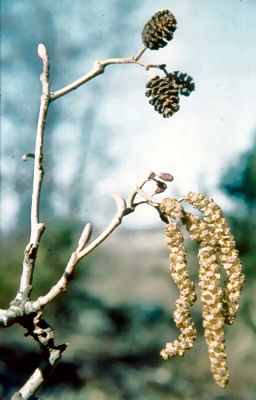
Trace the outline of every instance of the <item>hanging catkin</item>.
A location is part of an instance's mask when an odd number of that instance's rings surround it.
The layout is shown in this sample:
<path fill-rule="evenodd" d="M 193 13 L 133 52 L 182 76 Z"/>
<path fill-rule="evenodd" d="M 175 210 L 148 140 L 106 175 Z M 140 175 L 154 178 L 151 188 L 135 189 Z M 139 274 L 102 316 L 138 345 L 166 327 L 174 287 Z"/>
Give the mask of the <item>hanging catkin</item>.
<path fill-rule="evenodd" d="M 194 324 L 192 321 L 189 310 L 196 300 L 196 296 L 194 284 L 189 279 L 187 268 L 186 254 L 183 243 L 184 239 L 179 227 L 178 223 L 171 222 L 165 229 L 165 231 L 167 238 L 166 242 L 169 248 L 170 254 L 170 265 L 171 275 L 174 281 L 177 285 L 180 291 L 180 295 L 176 302 L 176 308 L 173 315 L 176 326 L 181 332 L 177 340 L 167 343 L 164 349 L 160 353 L 164 359 L 177 355 L 182 357 L 185 351 L 192 348 L 196 337 L 196 329 Z M 166 201 L 162 203 L 161 208 L 168 216 L 174 219 L 180 219 L 183 215 L 183 211 L 181 206 L 176 199 L 166 199 Z"/>
<path fill-rule="evenodd" d="M 224 323 L 231 325 L 234 321 L 239 306 L 238 302 L 244 280 L 242 269 L 235 246 L 235 241 L 226 225 L 226 221 L 219 206 L 212 200 L 200 193 L 189 192 L 185 200 L 203 213 L 203 220 L 191 212 L 185 212 L 180 203 L 175 199 L 164 199 L 160 207 L 167 217 L 181 221 L 185 226 L 191 238 L 200 244 L 198 253 L 199 267 L 199 285 L 201 293 L 203 326 L 205 338 L 207 344 L 212 374 L 217 383 L 222 387 L 227 386 L 229 375 L 226 360 L 226 354 L 224 332 Z M 171 343 L 167 343 L 166 348 L 160 353 L 165 359 L 174 355 L 183 355 L 185 350 L 192 347 L 195 339 L 195 328 L 189 313 L 189 309 L 196 299 L 194 285 L 189 280 L 186 265 L 186 256 L 183 241 L 184 240 L 177 223 L 172 223 L 166 227 L 167 242 L 170 252 L 172 277 L 182 293 L 176 303 L 176 309 L 174 313 L 174 319 L 177 326 L 181 331 L 179 339 Z M 224 267 L 227 277 L 223 288 L 221 282 L 220 267 Z"/>
<path fill-rule="evenodd" d="M 216 246 L 219 256 L 221 264 L 225 270 L 227 277 L 225 284 L 225 288 L 223 296 L 223 306 L 225 310 L 225 323 L 232 325 L 235 319 L 237 311 L 239 310 L 239 301 L 241 294 L 241 292 L 245 277 L 242 271 L 242 267 L 239 259 L 234 238 L 229 229 L 226 225 L 226 221 L 223 217 L 221 208 L 212 200 L 200 193 L 189 192 L 186 198 L 188 202 L 203 213 L 204 219 L 216 242 Z"/>

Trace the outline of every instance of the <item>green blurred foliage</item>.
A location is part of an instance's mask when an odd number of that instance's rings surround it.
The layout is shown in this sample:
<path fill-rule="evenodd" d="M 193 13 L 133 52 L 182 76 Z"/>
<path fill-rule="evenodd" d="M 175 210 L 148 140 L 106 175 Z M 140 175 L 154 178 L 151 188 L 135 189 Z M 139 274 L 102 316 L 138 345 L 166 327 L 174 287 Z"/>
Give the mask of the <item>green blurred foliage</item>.
<path fill-rule="evenodd" d="M 256 251 L 255 242 L 256 244 L 256 138 L 251 148 L 246 152 L 240 155 L 233 165 L 229 167 L 221 179 L 220 184 L 220 188 L 228 194 L 235 207 L 231 215 L 228 216 L 232 231 L 235 236 L 240 254 L 243 261 L 247 277 L 255 279 L 256 275 L 255 265 Z"/>
<path fill-rule="evenodd" d="M 37 297 L 46 293 L 56 282 L 61 276 L 70 257 L 76 246 L 76 240 L 79 236 L 77 222 L 70 219 L 60 221 L 57 217 L 52 217 L 52 225 L 45 232 L 41 240 L 38 252 L 37 263 L 34 274 L 33 288 L 32 295 L 32 299 L 36 299 Z M 3 237 L 1 241 L 1 269 L 0 292 L 0 297 L 1 307 L 6 307 L 15 296 L 19 286 L 19 281 L 22 269 L 22 263 L 24 254 L 24 250 L 29 240 L 29 236 L 12 234 Z M 78 270 L 76 277 L 79 273 Z"/>
<path fill-rule="evenodd" d="M 240 155 L 238 160 L 232 165 L 227 169 L 222 178 L 220 183 L 220 187 L 230 195 L 235 201 L 240 199 L 243 201 L 245 208 L 245 214 L 249 212 L 256 213 L 256 138 L 251 148 L 247 151 Z"/>
<path fill-rule="evenodd" d="M 228 215 L 229 224 L 235 237 L 246 277 L 246 281 L 244 287 L 244 294 L 241 303 L 241 315 L 247 326 L 256 334 L 256 316 L 253 305 L 255 302 L 256 278 L 256 188 L 256 137 L 251 147 L 247 151 L 240 155 L 236 161 L 227 169 L 220 182 L 220 188 L 228 194 L 234 205 L 234 211 Z"/>

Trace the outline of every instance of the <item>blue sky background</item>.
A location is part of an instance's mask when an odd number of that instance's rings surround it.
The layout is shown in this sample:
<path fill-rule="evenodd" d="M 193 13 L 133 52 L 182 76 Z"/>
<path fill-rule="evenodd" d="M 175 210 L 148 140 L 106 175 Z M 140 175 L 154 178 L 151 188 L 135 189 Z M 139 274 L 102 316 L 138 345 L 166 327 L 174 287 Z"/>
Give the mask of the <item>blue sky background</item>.
<path fill-rule="evenodd" d="M 53 188 L 51 199 L 55 212 L 61 216 L 70 213 L 70 204 L 66 198 L 76 183 L 80 188 L 81 200 L 76 212 L 81 221 L 106 222 L 114 209 L 110 195 L 114 192 L 127 196 L 138 180 L 150 171 L 168 171 L 176 177 L 167 194 L 184 195 L 189 191 L 205 190 L 225 207 L 230 207 L 229 203 L 216 188 L 223 172 L 237 157 L 251 145 L 256 127 L 255 101 L 256 85 L 256 36 L 255 32 L 256 0 L 157 0 L 125 1 L 117 0 L 78 1 L 66 0 L 12 1 L 2 0 L 2 38 L 1 109 L 2 223 L 5 230 L 15 228 L 21 196 L 30 196 L 32 163 L 21 163 L 20 158 L 22 154 L 33 150 L 34 137 L 41 91 L 39 77 L 42 68 L 37 55 L 37 46 L 39 42 L 47 44 L 51 63 L 50 78 L 53 90 L 59 89 L 91 70 L 94 60 L 135 55 L 141 49 L 141 30 L 148 19 L 157 11 L 167 8 L 173 12 L 178 22 L 178 27 L 170 44 L 160 51 L 147 51 L 141 59 L 151 63 L 166 63 L 168 71 L 178 70 L 189 73 L 194 79 L 197 89 L 189 97 L 182 99 L 180 112 L 168 119 L 164 119 L 152 109 L 145 95 L 145 84 L 150 78 L 143 68 L 135 65 L 116 65 L 108 67 L 105 73 L 77 90 L 53 103 L 49 112 L 45 144 L 52 152 L 46 162 L 52 172 Z M 148 206 L 139 210 L 124 223 L 126 227 L 149 227 L 156 222 L 157 216 Z M 21 186 L 17 185 L 12 178 L 18 175 L 25 177 Z M 83 207 L 82 202 L 89 196 L 92 200 Z M 98 162 L 106 156 L 106 168 Z"/>

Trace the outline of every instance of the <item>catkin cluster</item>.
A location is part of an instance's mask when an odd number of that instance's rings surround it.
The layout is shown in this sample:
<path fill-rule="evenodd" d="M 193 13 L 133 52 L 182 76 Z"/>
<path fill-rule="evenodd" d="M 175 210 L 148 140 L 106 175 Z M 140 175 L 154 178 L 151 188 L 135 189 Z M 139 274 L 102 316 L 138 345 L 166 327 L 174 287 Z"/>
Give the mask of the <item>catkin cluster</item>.
<path fill-rule="evenodd" d="M 196 300 L 196 296 L 194 284 L 189 279 L 187 268 L 186 254 L 183 243 L 184 239 L 178 224 L 173 222 L 168 225 L 165 229 L 165 231 L 167 238 L 166 242 L 169 248 L 170 254 L 170 265 L 171 275 L 174 281 L 177 285 L 180 291 L 180 295 L 176 302 L 176 308 L 173 315 L 176 326 L 181 332 L 177 340 L 166 344 L 165 348 L 160 352 L 161 356 L 165 359 L 176 355 L 183 356 L 185 351 L 192 348 L 196 337 L 196 329 L 190 315 L 190 308 Z M 162 210 L 172 219 L 180 220 L 183 216 L 183 210 L 179 202 L 174 199 L 165 199 L 161 206 Z"/>
<path fill-rule="evenodd" d="M 160 207 L 167 216 L 179 220 L 184 224 L 192 239 L 200 244 L 198 253 L 199 267 L 199 285 L 201 293 L 203 326 L 205 338 L 208 348 L 212 374 L 217 383 L 222 387 L 227 386 L 229 376 L 227 366 L 224 333 L 224 324 L 233 324 L 239 307 L 238 300 L 240 298 L 244 277 L 235 244 L 234 238 L 231 234 L 219 206 L 212 200 L 200 193 L 189 192 L 185 199 L 190 204 L 202 212 L 203 216 L 202 220 L 196 215 L 190 212 L 185 212 L 179 202 L 175 199 L 164 199 Z M 176 267 L 183 263 L 181 270 L 185 272 L 185 251 L 183 245 L 183 238 L 180 230 L 178 236 L 178 224 L 170 224 L 166 229 L 171 260 L 172 270 L 172 277 L 182 291 L 182 284 L 188 279 L 187 272 L 182 275 L 177 275 Z M 176 304 L 176 310 L 181 306 L 180 301 L 188 314 L 183 313 L 190 328 L 193 323 L 188 312 L 188 307 L 192 305 L 196 298 L 190 298 L 190 303 L 183 297 L 182 293 Z M 179 340 L 167 345 L 161 354 L 165 359 L 173 355 L 181 355 L 182 351 L 174 351 L 178 348 Z M 224 267 L 227 277 L 223 286 L 221 282 L 220 267 Z M 176 318 L 175 310 L 174 318 Z"/>

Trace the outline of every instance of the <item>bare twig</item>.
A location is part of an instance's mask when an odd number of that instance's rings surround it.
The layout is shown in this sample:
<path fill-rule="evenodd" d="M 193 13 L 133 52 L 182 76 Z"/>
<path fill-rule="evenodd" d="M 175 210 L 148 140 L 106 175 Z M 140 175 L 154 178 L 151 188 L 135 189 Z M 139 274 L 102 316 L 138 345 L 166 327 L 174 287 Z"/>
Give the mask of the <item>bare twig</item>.
<path fill-rule="evenodd" d="M 131 194 L 128 199 L 127 203 L 127 207 L 131 209 L 133 209 L 134 205 L 134 200 L 138 193 L 138 189 L 142 189 L 145 184 L 150 180 L 155 177 L 155 173 L 154 172 L 150 172 L 145 179 L 144 178 Z"/>
<path fill-rule="evenodd" d="M 51 93 L 50 96 L 50 100 L 52 101 L 64 95 L 77 88 L 88 81 L 100 74 L 104 72 L 105 66 L 113 64 L 123 64 L 130 63 L 137 64 L 143 67 L 147 70 L 151 68 L 158 68 L 163 69 L 165 65 L 161 64 L 148 64 L 138 60 L 145 51 L 147 47 L 143 47 L 139 53 L 135 57 L 121 58 L 113 58 L 102 61 L 96 61 L 92 70 L 87 73 L 80 78 L 68 85 L 63 88 Z"/>
<path fill-rule="evenodd" d="M 31 216 L 31 242 L 37 235 L 37 226 L 39 222 L 39 212 L 40 194 L 43 175 L 43 168 L 42 164 L 43 156 L 43 147 L 44 131 L 46 116 L 49 104 L 49 99 L 50 87 L 48 78 L 49 72 L 49 67 L 48 54 L 46 48 L 43 44 L 39 44 L 38 49 L 38 53 L 43 63 L 43 72 L 41 75 L 40 79 L 42 83 L 42 92 L 40 108 L 38 120 L 38 124 L 36 137 L 35 156 L 34 168 L 33 191 L 32 197 Z"/>
<path fill-rule="evenodd" d="M 147 49 L 146 45 L 145 47 L 144 45 L 142 48 L 134 58 L 135 61 L 137 61 L 143 54 Z"/>
<path fill-rule="evenodd" d="M 43 44 L 39 44 L 38 49 L 38 54 L 42 61 L 43 65 L 43 71 L 40 77 L 42 84 L 42 92 L 36 137 L 35 154 L 34 169 L 33 186 L 31 212 L 31 231 L 30 240 L 25 250 L 25 254 L 23 264 L 23 269 L 21 278 L 19 291 L 17 295 L 17 299 L 21 299 L 23 297 L 29 298 L 33 276 L 33 272 L 35 264 L 37 251 L 41 235 L 43 234 L 45 228 L 44 224 L 39 223 L 39 216 L 40 194 L 43 175 L 43 168 L 42 164 L 43 154 L 43 145 L 44 131 L 46 116 L 49 104 L 49 82 L 48 78 L 49 72 L 49 65 L 48 54 L 46 48 Z"/>
<path fill-rule="evenodd" d="M 137 193 L 139 194 L 146 200 L 147 204 L 152 205 L 154 207 L 158 207 L 160 203 L 154 200 L 152 196 L 148 195 L 145 191 L 140 188 L 137 188 Z"/>

